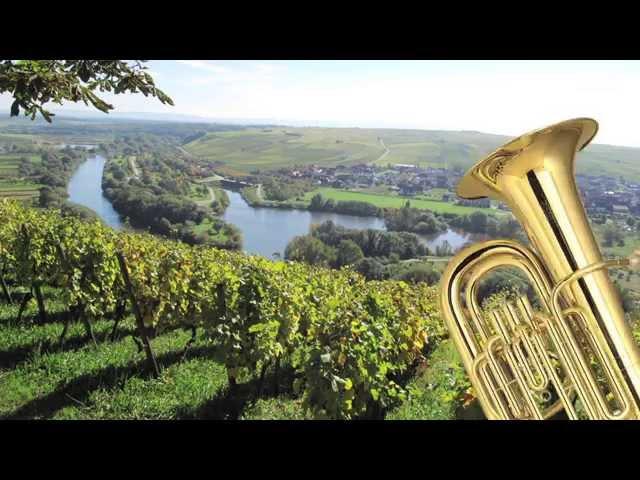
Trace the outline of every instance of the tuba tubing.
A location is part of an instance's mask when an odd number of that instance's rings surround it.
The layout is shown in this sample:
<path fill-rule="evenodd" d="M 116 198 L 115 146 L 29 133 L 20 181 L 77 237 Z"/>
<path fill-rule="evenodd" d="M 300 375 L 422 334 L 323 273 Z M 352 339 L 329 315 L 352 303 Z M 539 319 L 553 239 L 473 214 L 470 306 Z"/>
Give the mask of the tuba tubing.
<path fill-rule="evenodd" d="M 486 416 L 491 419 L 536 419 L 551 418 L 563 409 L 568 418 L 613 419 L 640 419 L 640 353 L 625 318 L 618 292 L 608 276 L 607 268 L 628 266 L 627 260 L 604 261 L 588 221 L 575 181 L 575 156 L 597 133 L 597 122 L 583 118 L 563 122 L 524 135 L 506 144 L 479 162 L 468 171 L 458 186 L 458 195 L 468 199 L 490 197 L 504 202 L 521 224 L 530 242 L 531 249 L 511 240 L 492 240 L 466 248 L 451 260 L 442 278 L 441 306 L 444 318 Z M 477 286 L 482 277 L 494 270 L 508 266 L 516 267 L 525 273 L 540 301 L 541 311 L 534 313 L 526 298 L 520 300 L 519 309 L 509 305 L 486 320 L 477 302 Z"/>

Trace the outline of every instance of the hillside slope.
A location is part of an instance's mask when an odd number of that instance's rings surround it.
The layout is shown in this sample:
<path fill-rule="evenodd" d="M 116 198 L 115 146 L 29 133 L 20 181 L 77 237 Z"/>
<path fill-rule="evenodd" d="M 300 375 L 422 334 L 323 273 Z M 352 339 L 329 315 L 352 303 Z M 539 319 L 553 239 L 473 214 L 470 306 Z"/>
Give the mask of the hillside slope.
<path fill-rule="evenodd" d="M 332 166 L 343 164 L 367 163 L 392 164 L 400 163 L 436 167 L 458 168 L 467 169 L 477 161 L 510 139 L 510 137 L 470 131 L 439 131 L 417 130 L 339 128 L 308 128 L 275 127 L 271 128 L 252 128 L 234 131 L 210 133 L 184 146 L 187 151 L 200 157 L 221 162 L 231 169 L 247 173 L 256 169 L 269 170 L 296 165 L 317 164 Z M 577 172 L 582 174 L 618 177 L 622 175 L 631 180 L 640 181 L 639 148 L 595 144 L 578 154 Z"/>

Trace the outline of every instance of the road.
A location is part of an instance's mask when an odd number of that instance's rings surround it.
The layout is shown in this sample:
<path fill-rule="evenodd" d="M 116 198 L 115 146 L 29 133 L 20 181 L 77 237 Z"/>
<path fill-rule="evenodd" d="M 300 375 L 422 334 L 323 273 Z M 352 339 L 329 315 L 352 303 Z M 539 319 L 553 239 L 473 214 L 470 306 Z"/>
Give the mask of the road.
<path fill-rule="evenodd" d="M 214 182 L 222 180 L 226 179 L 225 178 L 219 175 L 214 175 L 205 178 L 199 179 L 195 179 L 194 182 L 197 183 L 205 183 Z"/>
<path fill-rule="evenodd" d="M 390 153 L 390 149 L 386 146 L 383 140 L 383 139 L 380 138 L 379 141 L 385 150 L 381 156 L 377 159 L 372 162 L 372 164 L 375 164 L 380 162 Z"/>

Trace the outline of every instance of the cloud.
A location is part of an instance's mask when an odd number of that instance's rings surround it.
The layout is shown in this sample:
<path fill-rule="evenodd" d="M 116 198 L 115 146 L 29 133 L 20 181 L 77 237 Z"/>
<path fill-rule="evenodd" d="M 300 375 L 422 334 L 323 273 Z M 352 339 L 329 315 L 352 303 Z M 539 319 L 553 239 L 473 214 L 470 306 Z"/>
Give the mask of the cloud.
<path fill-rule="evenodd" d="M 226 73 L 231 70 L 227 67 L 215 64 L 207 61 L 195 60 L 177 60 L 177 62 L 194 68 L 220 74 Z"/>
<path fill-rule="evenodd" d="M 264 74 L 272 74 L 284 71 L 286 69 L 283 65 L 271 63 L 258 63 L 254 65 L 254 69 L 258 72 Z"/>
<path fill-rule="evenodd" d="M 285 73 L 287 69 L 282 65 L 277 65 L 273 63 L 263 62 L 230 61 L 231 65 L 215 65 L 209 62 L 187 60 L 189 61 L 177 61 L 204 72 L 200 74 L 187 74 L 182 77 L 181 82 L 189 87 L 224 87 L 234 91 L 250 89 L 259 89 L 261 85 L 267 85 L 273 83 L 280 73 Z"/>

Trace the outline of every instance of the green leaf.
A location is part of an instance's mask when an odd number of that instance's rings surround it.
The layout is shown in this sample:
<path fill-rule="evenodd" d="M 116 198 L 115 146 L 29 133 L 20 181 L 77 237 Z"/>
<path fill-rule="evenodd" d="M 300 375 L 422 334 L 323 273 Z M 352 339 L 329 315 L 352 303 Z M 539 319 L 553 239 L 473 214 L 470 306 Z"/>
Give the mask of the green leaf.
<path fill-rule="evenodd" d="M 373 388 L 370 391 L 371 395 L 373 399 L 373 400 L 377 401 L 379 398 L 379 392 L 377 389 Z"/>

